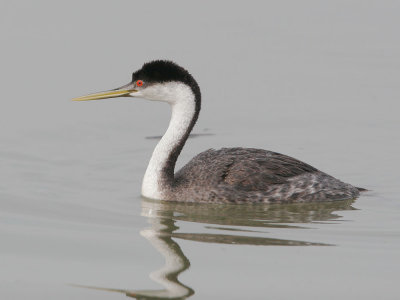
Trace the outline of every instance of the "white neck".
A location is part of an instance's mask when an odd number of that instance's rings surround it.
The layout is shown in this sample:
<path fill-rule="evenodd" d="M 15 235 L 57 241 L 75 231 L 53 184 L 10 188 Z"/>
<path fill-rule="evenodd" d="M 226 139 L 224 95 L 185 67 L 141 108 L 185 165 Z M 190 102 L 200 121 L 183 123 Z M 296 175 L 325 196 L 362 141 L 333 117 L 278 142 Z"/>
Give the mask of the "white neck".
<path fill-rule="evenodd" d="M 171 104 L 172 110 L 172 116 L 167 130 L 155 148 L 145 173 L 142 185 L 142 195 L 148 198 L 157 199 L 165 199 L 165 193 L 168 189 L 165 179 L 165 172 L 170 154 L 178 148 L 188 129 L 195 113 L 195 97 L 190 87 L 184 84 L 176 82 L 172 82 L 167 84 L 157 85 L 153 87 L 149 87 L 143 97 L 156 100 L 161 99 Z M 175 171 L 171 170 L 172 174 Z"/>

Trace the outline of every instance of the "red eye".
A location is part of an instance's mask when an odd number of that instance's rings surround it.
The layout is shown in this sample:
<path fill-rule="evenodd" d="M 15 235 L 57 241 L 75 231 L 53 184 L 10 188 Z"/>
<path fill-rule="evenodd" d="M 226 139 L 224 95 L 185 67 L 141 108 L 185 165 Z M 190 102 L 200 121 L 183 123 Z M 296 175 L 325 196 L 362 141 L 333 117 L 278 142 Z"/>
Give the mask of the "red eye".
<path fill-rule="evenodd" d="M 141 80 L 137 80 L 136 85 L 140 87 L 143 86 L 143 81 Z"/>

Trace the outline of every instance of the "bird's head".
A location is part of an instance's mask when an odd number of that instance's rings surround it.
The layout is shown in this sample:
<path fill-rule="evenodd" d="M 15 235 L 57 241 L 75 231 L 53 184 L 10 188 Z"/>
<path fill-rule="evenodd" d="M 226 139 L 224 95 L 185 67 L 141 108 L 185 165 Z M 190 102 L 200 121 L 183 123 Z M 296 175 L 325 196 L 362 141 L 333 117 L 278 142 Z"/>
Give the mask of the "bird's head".
<path fill-rule="evenodd" d="M 131 82 L 119 88 L 72 99 L 75 101 L 99 100 L 101 99 L 121 97 L 138 97 L 150 100 L 163 101 L 173 104 L 185 95 L 182 94 L 193 93 L 195 101 L 200 101 L 200 90 L 197 83 L 189 72 L 175 63 L 170 61 L 162 60 L 156 60 L 144 64 L 142 68 L 133 73 Z"/>

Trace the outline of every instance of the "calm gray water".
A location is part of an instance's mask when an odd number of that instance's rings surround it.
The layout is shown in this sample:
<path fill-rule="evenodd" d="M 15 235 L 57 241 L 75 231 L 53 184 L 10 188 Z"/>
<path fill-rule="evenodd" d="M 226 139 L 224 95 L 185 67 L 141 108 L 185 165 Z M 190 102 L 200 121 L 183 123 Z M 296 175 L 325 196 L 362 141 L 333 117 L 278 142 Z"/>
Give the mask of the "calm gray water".
<path fill-rule="evenodd" d="M 125 299 L 129 297 L 183 297 L 192 295 L 191 299 L 399 299 L 400 256 L 399 137 L 400 77 L 399 1 L 273 1 L 258 3 L 201 1 L 197 3 L 167 1 L 150 3 L 141 1 L 113 1 L 105 4 L 95 1 L 25 1 L 0 3 L 0 83 L 0 299 Z M 146 61 L 157 58 L 172 59 L 190 70 L 202 88 L 203 106 L 199 121 L 178 162 L 180 167 L 197 153 L 211 147 L 242 146 L 263 148 L 291 155 L 343 180 L 371 190 L 353 202 L 291 205 L 189 205 L 154 202 L 140 198 L 141 180 L 154 146 L 168 124 L 168 105 L 136 99 L 120 99 L 75 103 L 70 98 L 120 86 L 130 81 L 130 74 Z"/>

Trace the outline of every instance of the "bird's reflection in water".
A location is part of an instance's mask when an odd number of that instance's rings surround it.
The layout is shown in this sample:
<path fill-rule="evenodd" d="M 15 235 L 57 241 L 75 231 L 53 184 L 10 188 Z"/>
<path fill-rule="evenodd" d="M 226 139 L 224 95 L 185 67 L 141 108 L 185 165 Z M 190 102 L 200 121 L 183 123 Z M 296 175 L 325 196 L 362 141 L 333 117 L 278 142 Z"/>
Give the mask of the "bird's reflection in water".
<path fill-rule="evenodd" d="M 351 206 L 353 201 L 340 201 L 324 203 L 310 203 L 267 205 L 238 205 L 216 204 L 176 203 L 143 199 L 142 204 L 142 215 L 147 217 L 151 226 L 141 231 L 141 233 L 165 259 L 165 265 L 160 269 L 150 274 L 151 279 L 162 285 L 165 289 L 157 290 L 124 290 L 101 288 L 96 289 L 123 293 L 127 296 L 138 299 L 185 299 L 194 294 L 194 290 L 178 280 L 179 274 L 188 269 L 190 265 L 189 259 L 185 256 L 176 240 L 182 239 L 200 242 L 241 245 L 280 246 L 330 246 L 326 244 L 295 240 L 277 239 L 252 235 L 261 234 L 266 235 L 262 228 L 306 228 L 306 223 L 338 220 L 341 216 L 336 212 L 355 209 Z M 177 221 L 182 225 L 186 223 L 178 221 L 193 222 L 204 224 L 204 228 L 219 233 L 188 233 L 178 232 Z"/>

